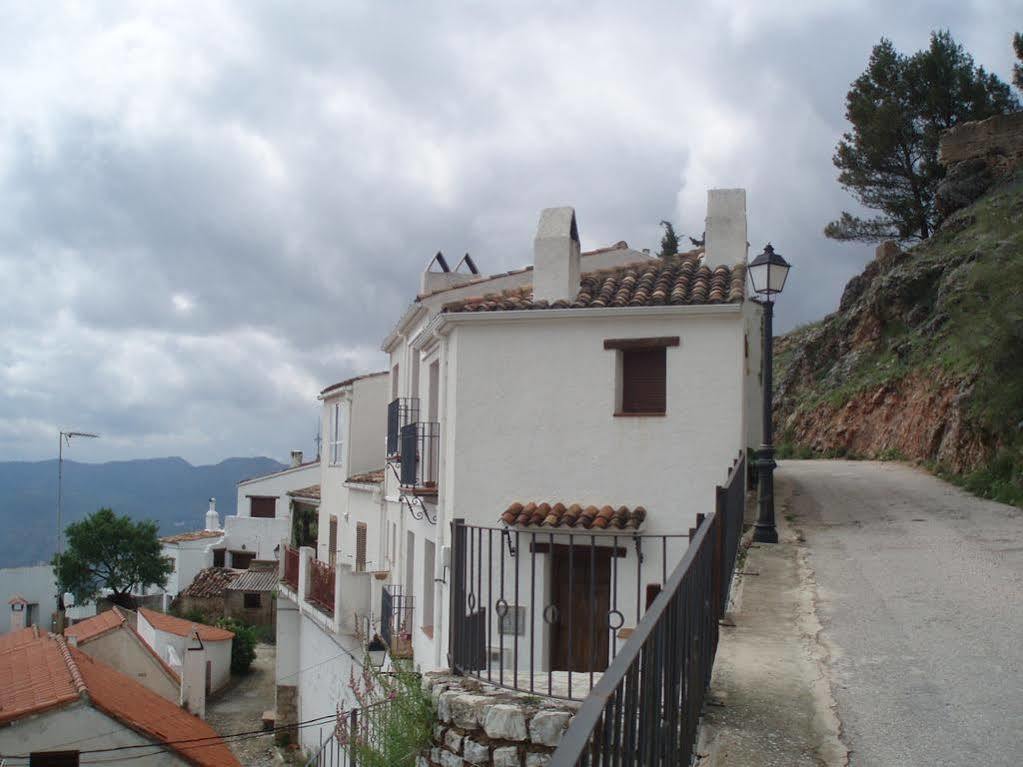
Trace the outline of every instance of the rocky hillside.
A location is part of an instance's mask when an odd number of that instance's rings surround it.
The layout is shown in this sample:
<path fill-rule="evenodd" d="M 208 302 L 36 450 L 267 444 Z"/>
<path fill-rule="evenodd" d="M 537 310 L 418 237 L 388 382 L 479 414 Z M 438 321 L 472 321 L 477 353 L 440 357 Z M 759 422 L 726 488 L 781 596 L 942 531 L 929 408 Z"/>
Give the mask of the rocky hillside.
<path fill-rule="evenodd" d="M 878 247 L 876 258 L 846 286 L 838 311 L 815 324 L 800 328 L 776 341 L 776 423 L 780 454 L 919 459 L 982 494 L 1023 505 L 1023 152 L 1023 115 L 995 125 L 980 123 L 965 126 L 943 146 L 943 159 L 950 164 L 948 181 L 939 194 L 946 222 L 929 240 L 905 252 L 892 242 Z"/>

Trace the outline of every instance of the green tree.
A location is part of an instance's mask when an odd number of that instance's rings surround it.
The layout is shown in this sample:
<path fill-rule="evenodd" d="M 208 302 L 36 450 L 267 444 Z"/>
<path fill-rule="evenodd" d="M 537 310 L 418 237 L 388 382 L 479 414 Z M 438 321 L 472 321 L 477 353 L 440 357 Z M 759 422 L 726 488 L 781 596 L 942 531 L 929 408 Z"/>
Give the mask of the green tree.
<path fill-rule="evenodd" d="M 258 639 L 258 632 L 256 628 L 233 618 L 221 618 L 216 625 L 236 634 L 232 642 L 230 667 L 233 674 L 242 674 L 247 673 L 255 657 L 255 649 Z"/>
<path fill-rule="evenodd" d="M 55 556 L 52 562 L 62 591 L 70 591 L 79 603 L 95 599 L 105 587 L 113 592 L 110 598 L 112 602 L 131 606 L 131 592 L 154 585 L 162 588 L 173 569 L 173 563 L 162 555 L 162 548 L 157 536 L 158 525 L 151 521 L 133 521 L 127 516 L 117 516 L 110 508 L 102 508 L 78 522 L 70 524 L 66 529 L 67 548 L 65 552 Z"/>
<path fill-rule="evenodd" d="M 658 256 L 663 259 L 671 257 L 677 254 L 679 250 L 679 240 L 672 223 L 663 219 L 659 224 L 664 228 L 665 232 L 661 240 L 661 248 Z"/>
<path fill-rule="evenodd" d="M 1013 71 L 1013 83 L 1017 89 L 1023 90 L 1023 35 L 1018 32 L 1013 35 L 1013 45 L 1015 53 L 1019 63 L 1014 64 Z"/>
<path fill-rule="evenodd" d="M 945 31 L 931 34 L 929 47 L 909 57 L 898 52 L 889 40 L 883 38 L 873 49 L 866 71 L 853 83 L 846 97 L 846 117 L 852 126 L 839 143 L 832 161 L 839 170 L 839 181 L 864 207 L 879 211 L 879 215 L 865 220 L 844 211 L 839 219 L 825 226 L 825 235 L 833 239 L 870 241 L 927 239 L 939 221 L 934 203 L 935 190 L 945 171 L 938 161 L 938 141 L 943 132 L 960 123 L 1018 110 L 1020 105 L 1007 84 L 975 64 L 971 56 Z"/>

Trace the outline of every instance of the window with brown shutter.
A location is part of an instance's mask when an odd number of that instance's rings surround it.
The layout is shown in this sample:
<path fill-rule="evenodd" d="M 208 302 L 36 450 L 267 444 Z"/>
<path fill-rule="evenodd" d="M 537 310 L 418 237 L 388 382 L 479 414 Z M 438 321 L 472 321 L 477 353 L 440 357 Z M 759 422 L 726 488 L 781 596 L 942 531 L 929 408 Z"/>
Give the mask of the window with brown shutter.
<path fill-rule="evenodd" d="M 254 518 L 274 518 L 275 514 L 277 497 L 268 496 L 250 496 L 250 516 Z"/>
<path fill-rule="evenodd" d="M 328 557 L 330 566 L 334 567 L 336 563 L 337 547 L 337 543 L 338 521 L 336 516 L 331 515 L 329 519 Z"/>
<path fill-rule="evenodd" d="M 366 568 L 367 532 L 367 527 L 365 523 L 357 523 L 356 528 L 356 545 L 355 568 L 357 572 L 364 572 Z"/>
<path fill-rule="evenodd" d="M 666 347 L 653 348 L 624 349 L 620 352 L 622 359 L 621 413 L 634 414 L 663 414 L 666 409 Z"/>
<path fill-rule="evenodd" d="M 213 567 L 225 567 L 225 548 L 213 549 Z"/>
<path fill-rule="evenodd" d="M 76 750 L 74 751 L 62 751 L 34 752 L 30 753 L 28 764 L 32 767 L 79 767 L 80 761 L 79 756 L 80 752 Z"/>

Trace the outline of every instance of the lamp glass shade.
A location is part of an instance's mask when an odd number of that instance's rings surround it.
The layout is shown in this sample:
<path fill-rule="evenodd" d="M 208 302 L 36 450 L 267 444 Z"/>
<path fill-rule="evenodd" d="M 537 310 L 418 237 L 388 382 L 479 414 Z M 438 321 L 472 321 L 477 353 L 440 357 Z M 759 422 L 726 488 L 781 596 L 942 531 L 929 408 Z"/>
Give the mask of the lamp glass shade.
<path fill-rule="evenodd" d="M 780 254 L 775 253 L 773 248 L 769 243 L 763 252 L 750 263 L 748 269 L 755 293 L 763 295 L 774 295 L 782 292 L 791 266 Z"/>
<path fill-rule="evenodd" d="M 369 656 L 370 662 L 376 669 L 382 668 L 387 654 L 387 646 L 379 636 L 375 635 L 367 647 L 367 652 Z"/>

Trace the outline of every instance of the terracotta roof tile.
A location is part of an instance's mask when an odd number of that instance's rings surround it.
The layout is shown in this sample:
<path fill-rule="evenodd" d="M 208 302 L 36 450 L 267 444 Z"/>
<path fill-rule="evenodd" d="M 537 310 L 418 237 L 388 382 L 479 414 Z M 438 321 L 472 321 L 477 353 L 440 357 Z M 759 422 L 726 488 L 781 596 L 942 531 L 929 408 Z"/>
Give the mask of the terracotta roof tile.
<path fill-rule="evenodd" d="M 197 630 L 201 640 L 208 641 L 219 641 L 231 639 L 235 636 L 231 631 L 179 618 L 154 611 L 147 608 L 139 608 L 139 615 L 145 618 L 155 629 L 187 638 L 192 635 L 193 630 Z"/>
<path fill-rule="evenodd" d="M 524 286 L 499 293 L 470 298 L 446 304 L 442 309 L 446 312 L 469 312 L 515 310 L 535 310 L 555 308 L 593 308 L 736 303 L 745 299 L 745 264 L 740 264 L 733 267 L 719 266 L 712 270 L 701 263 L 699 250 L 668 259 L 650 260 L 624 266 L 587 273 L 581 277 L 579 291 L 573 301 L 533 301 L 532 286 Z"/>
<path fill-rule="evenodd" d="M 641 505 L 630 509 L 624 505 L 617 508 L 607 505 L 602 506 L 574 504 L 569 505 L 559 502 L 552 504 L 545 502 L 539 503 L 531 502 L 524 504 L 516 502 L 510 505 L 501 515 L 501 522 L 509 526 L 528 527 L 566 528 L 626 530 L 635 530 L 640 528 L 646 516 L 646 511 Z"/>
<path fill-rule="evenodd" d="M 77 666 L 88 692 L 93 706 L 135 730 L 157 741 L 173 744 L 168 746 L 189 763 L 203 767 L 240 767 L 240 763 L 217 733 L 206 723 L 125 675 L 93 659 L 75 648 L 70 648 L 73 665 Z M 177 741 L 194 741 L 191 743 L 181 743 Z"/>
<path fill-rule="evenodd" d="M 291 497 L 300 498 L 320 500 L 321 496 L 321 489 L 319 484 L 314 485 L 294 490 L 288 491 L 287 495 Z"/>
<path fill-rule="evenodd" d="M 100 636 L 123 625 L 126 620 L 117 608 L 113 607 L 112 609 L 100 613 L 95 616 L 79 622 L 65 629 L 63 634 L 67 637 L 73 637 L 80 644 Z"/>
<path fill-rule="evenodd" d="M 77 700 L 84 689 L 81 678 L 71 662 L 65 644 L 52 635 L 35 632 L 31 639 L 0 653 L 0 725 L 9 722 L 26 715 L 36 713 Z"/>
<path fill-rule="evenodd" d="M 224 531 L 201 530 L 188 532 L 170 536 L 161 537 L 160 541 L 164 543 L 173 543 L 200 540 L 208 538 L 216 538 L 224 536 Z"/>
<path fill-rule="evenodd" d="M 379 484 L 384 481 L 385 469 L 381 468 L 373 471 L 356 474 L 347 478 L 346 482 L 361 484 Z"/>
<path fill-rule="evenodd" d="M 241 572 L 231 569 L 219 567 L 210 567 L 202 570 L 197 574 L 190 585 L 181 592 L 182 596 L 197 598 L 213 598 L 222 596 L 224 591 L 234 580 L 240 576 Z"/>
<path fill-rule="evenodd" d="M 36 640 L 40 636 L 38 627 L 28 627 L 0 635 L 0 652 L 4 652 L 11 649 Z"/>

